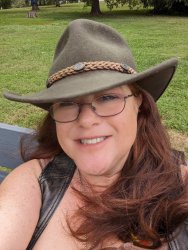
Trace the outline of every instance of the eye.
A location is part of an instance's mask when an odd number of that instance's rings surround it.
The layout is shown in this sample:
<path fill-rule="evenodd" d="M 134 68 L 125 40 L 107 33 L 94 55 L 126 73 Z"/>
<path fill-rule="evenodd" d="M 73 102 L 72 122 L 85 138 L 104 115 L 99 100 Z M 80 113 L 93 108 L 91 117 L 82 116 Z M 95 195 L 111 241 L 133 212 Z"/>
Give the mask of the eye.
<path fill-rule="evenodd" d="M 107 95 L 108 94 L 101 96 L 97 98 L 97 102 L 101 102 L 101 103 L 113 101 L 115 100 L 119 100 L 121 98 L 117 95 L 113 94 L 109 94 Z"/>
<path fill-rule="evenodd" d="M 58 107 L 61 108 L 66 108 L 75 106 L 75 103 L 71 102 L 60 102 L 62 103 L 58 103 Z"/>

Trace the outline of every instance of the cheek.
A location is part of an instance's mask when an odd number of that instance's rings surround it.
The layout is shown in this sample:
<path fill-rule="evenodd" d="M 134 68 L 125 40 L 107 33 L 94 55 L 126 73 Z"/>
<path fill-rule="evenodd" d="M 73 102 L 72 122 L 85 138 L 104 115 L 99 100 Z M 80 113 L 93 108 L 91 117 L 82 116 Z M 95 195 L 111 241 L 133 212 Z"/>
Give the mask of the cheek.
<path fill-rule="evenodd" d="M 57 138 L 60 145 L 65 152 L 66 152 L 69 142 L 68 136 L 67 135 L 69 134 L 69 130 L 66 125 L 62 124 L 64 125 L 60 124 L 56 124 Z"/>
<path fill-rule="evenodd" d="M 133 113 L 130 115 L 129 116 L 128 113 L 125 116 L 124 122 L 119 123 L 120 125 L 120 132 L 119 134 L 122 147 L 123 145 L 127 149 L 131 148 L 136 138 L 137 132 L 137 114 Z"/>
<path fill-rule="evenodd" d="M 125 140 L 124 142 L 126 141 L 131 143 L 133 144 L 136 137 L 137 131 L 137 122 L 134 120 L 133 119 L 131 123 L 126 123 L 124 126 L 124 131 L 122 137 L 122 141 L 124 137 L 124 139 Z"/>

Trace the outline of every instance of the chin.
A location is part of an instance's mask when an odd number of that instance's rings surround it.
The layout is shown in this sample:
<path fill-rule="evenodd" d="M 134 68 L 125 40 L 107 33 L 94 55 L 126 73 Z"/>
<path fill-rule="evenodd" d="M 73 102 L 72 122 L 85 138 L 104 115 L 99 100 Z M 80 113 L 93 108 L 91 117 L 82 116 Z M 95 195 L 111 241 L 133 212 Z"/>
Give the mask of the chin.
<path fill-rule="evenodd" d="M 75 163 L 79 170 L 85 172 L 86 174 L 98 176 L 104 175 L 108 175 L 114 172 L 115 170 L 115 168 L 112 160 L 111 162 L 110 159 L 108 157 L 102 156 L 104 157 L 88 157 L 80 158 L 77 160 L 75 160 Z"/>

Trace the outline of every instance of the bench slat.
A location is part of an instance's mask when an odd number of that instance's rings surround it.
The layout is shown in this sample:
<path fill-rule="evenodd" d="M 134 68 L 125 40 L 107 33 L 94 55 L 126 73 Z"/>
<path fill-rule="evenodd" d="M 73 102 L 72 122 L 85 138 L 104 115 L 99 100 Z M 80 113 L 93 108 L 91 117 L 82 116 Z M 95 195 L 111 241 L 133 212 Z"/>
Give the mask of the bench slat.
<path fill-rule="evenodd" d="M 23 162 L 19 151 L 20 138 L 24 135 L 29 134 L 34 132 L 34 130 L 26 128 L 22 128 L 17 126 L 7 125 L 9 124 L 0 123 L 0 166 L 6 166 L 4 167 L 14 168 L 19 165 Z"/>

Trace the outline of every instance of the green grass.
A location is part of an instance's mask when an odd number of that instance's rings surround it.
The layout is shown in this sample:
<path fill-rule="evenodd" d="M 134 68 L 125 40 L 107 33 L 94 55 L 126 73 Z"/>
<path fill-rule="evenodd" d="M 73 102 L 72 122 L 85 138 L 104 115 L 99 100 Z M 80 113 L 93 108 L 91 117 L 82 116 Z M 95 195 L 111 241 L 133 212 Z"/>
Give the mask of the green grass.
<path fill-rule="evenodd" d="M 131 47 L 136 60 L 137 68 L 140 71 L 171 57 L 178 57 L 180 61 L 178 69 L 172 83 L 161 99 L 157 103 L 167 127 L 182 133 L 188 134 L 188 110 L 187 106 L 188 94 L 188 76 L 187 72 L 188 66 L 188 18 L 184 17 L 162 16 L 154 16 L 145 10 L 131 11 L 125 7 L 109 12 L 103 3 L 102 10 L 104 14 L 102 17 L 90 17 L 89 12 L 90 8 L 83 8 L 83 4 L 66 4 L 59 8 L 51 7 L 42 7 L 38 14 L 38 19 L 27 18 L 27 8 L 23 9 L 0 10 L 0 87 L 1 91 L 8 90 L 15 92 L 24 94 L 38 91 L 43 88 L 48 74 L 48 70 L 51 63 L 55 46 L 58 39 L 68 23 L 77 18 L 87 18 L 102 22 L 111 26 L 118 30 L 128 41 Z M 1 94 L 0 99 L 1 112 L 0 113 L 0 121 L 21 126 L 33 127 L 34 128 L 44 112 L 36 108 L 26 104 L 16 103 L 5 100 Z"/>

